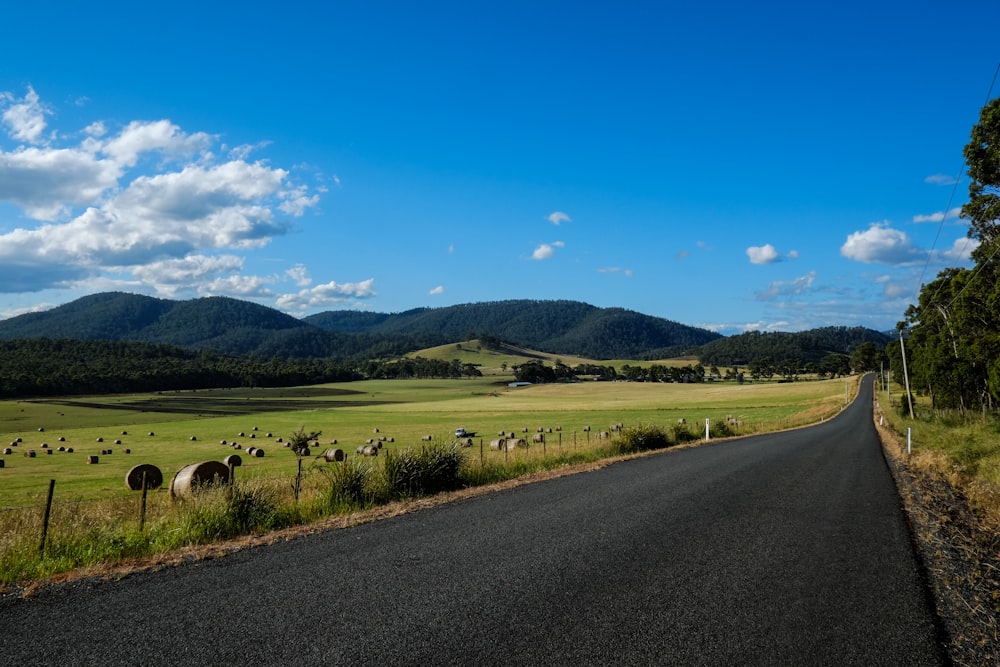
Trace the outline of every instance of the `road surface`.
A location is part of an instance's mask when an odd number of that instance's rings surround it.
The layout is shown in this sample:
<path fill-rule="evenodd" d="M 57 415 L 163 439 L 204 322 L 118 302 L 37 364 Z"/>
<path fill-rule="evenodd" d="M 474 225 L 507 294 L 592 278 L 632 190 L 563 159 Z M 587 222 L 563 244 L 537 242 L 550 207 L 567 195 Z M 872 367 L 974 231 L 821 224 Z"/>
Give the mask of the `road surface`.
<path fill-rule="evenodd" d="M 871 422 L 871 381 L 865 381 L 859 399 L 833 420 L 812 428 L 705 445 L 621 463 L 596 471 L 524 486 L 381 521 L 112 582 L 85 582 L 48 589 L 27 600 L 0 600 L 0 663 L 14 665 L 257 665 L 534 665 L 947 665 L 897 495 Z"/>

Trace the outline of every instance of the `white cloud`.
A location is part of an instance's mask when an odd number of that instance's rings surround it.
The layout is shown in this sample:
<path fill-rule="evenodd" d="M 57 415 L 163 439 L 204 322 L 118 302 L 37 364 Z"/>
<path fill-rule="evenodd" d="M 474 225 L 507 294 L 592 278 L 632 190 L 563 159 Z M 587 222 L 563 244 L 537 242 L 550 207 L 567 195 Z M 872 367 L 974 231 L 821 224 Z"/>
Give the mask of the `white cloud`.
<path fill-rule="evenodd" d="M 624 269 L 617 267 L 606 267 L 597 269 L 597 272 L 602 273 L 621 273 L 627 277 L 632 277 L 633 273 L 632 269 Z"/>
<path fill-rule="evenodd" d="M 560 211 L 556 211 L 547 216 L 547 220 L 549 220 L 552 224 L 557 225 L 563 222 L 571 222 L 571 217 L 564 212 Z"/>
<path fill-rule="evenodd" d="M 780 296 L 784 296 L 800 294 L 811 289 L 817 275 L 814 270 L 809 273 L 790 281 L 777 281 L 771 282 L 768 288 L 762 292 L 755 293 L 755 299 L 759 301 L 765 301 L 774 299 Z"/>
<path fill-rule="evenodd" d="M 966 237 L 962 237 L 955 240 L 950 248 L 934 253 L 934 258 L 944 263 L 966 263 L 971 261 L 971 253 L 979 246 L 980 241 Z"/>
<path fill-rule="evenodd" d="M 282 310 L 291 311 L 301 311 L 340 304 L 356 299 L 363 299 L 375 297 L 376 293 L 373 288 L 374 277 L 364 281 L 353 283 L 341 283 L 331 282 L 308 289 L 304 289 L 297 293 L 280 295 L 276 300 L 276 306 Z"/>
<path fill-rule="evenodd" d="M 852 260 L 865 263 L 878 263 L 892 265 L 904 265 L 916 263 L 926 258 L 926 253 L 917 248 L 906 233 L 889 227 L 887 222 L 872 223 L 868 230 L 850 234 L 840 250 L 841 255 Z"/>
<path fill-rule="evenodd" d="M 536 260 L 543 260 L 551 258 L 555 254 L 555 249 L 564 247 L 564 243 L 560 241 L 556 241 L 551 244 L 543 243 L 538 246 L 532 253 L 531 259 Z"/>
<path fill-rule="evenodd" d="M 446 291 L 442 284 L 431 289 L 428 294 L 433 296 L 442 294 Z"/>
<path fill-rule="evenodd" d="M 957 183 L 957 180 L 952 176 L 941 174 L 933 174 L 924 179 L 925 183 L 937 185 L 953 185 Z"/>
<path fill-rule="evenodd" d="M 780 255 L 772 244 L 766 244 L 758 247 L 756 246 L 747 247 L 746 251 L 751 263 L 757 265 L 774 263 L 780 260 Z"/>
<path fill-rule="evenodd" d="M 307 268 L 301 264 L 297 264 L 286 271 L 286 275 L 292 279 L 299 287 L 307 287 L 312 283 L 312 279 L 309 275 Z"/>
<path fill-rule="evenodd" d="M 961 208 L 957 207 L 945 212 L 937 212 L 925 215 L 913 215 L 913 223 L 925 223 L 930 222 L 935 223 L 939 223 L 947 219 L 958 219 L 961 215 Z"/>
<path fill-rule="evenodd" d="M 103 121 L 93 121 L 80 133 L 50 133 L 51 144 L 27 145 L 42 138 L 47 110 L 31 88 L 23 101 L 0 91 L 0 110 L 7 106 L 2 118 L 12 137 L 22 142 L 10 149 L 0 147 L 0 201 L 16 205 L 30 221 L 0 235 L 0 292 L 12 293 L 106 283 L 128 285 L 131 290 L 164 293 L 224 293 L 261 296 L 269 294 L 267 286 L 282 279 L 278 276 L 263 277 L 240 275 L 243 257 L 231 253 L 262 247 L 291 228 L 290 219 L 319 204 L 319 194 L 291 181 L 289 172 L 262 161 L 250 162 L 242 158 L 251 151 L 233 149 L 238 158 L 219 162 L 212 149 L 216 138 L 205 132 L 188 133 L 168 120 L 132 122 L 111 134 Z M 290 268 L 288 276 L 305 288 L 309 283 L 304 266 Z M 316 299 L 323 299 L 323 291 L 317 287 Z"/>
<path fill-rule="evenodd" d="M 0 103 L 11 100 L 13 101 L 0 117 L 7 126 L 9 135 L 16 140 L 39 144 L 42 135 L 46 128 L 45 116 L 51 112 L 41 104 L 39 96 L 30 85 L 24 98 L 18 100 L 8 93 L 0 94 Z"/>

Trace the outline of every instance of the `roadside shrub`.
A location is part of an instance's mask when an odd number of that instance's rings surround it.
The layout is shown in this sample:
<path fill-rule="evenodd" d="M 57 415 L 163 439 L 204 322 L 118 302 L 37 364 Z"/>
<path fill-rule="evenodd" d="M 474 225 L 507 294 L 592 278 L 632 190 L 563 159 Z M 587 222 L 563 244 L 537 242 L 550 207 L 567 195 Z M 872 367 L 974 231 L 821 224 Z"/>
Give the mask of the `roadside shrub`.
<path fill-rule="evenodd" d="M 220 489 L 201 491 L 194 500 L 194 505 L 183 521 L 189 541 L 196 543 L 229 538 L 278 527 L 278 503 L 274 491 L 260 484 L 236 483 Z"/>
<path fill-rule="evenodd" d="M 614 442 L 614 447 L 619 454 L 628 454 L 665 448 L 669 447 L 671 443 L 664 429 L 658 426 L 645 424 L 624 427 Z"/>
<path fill-rule="evenodd" d="M 384 472 L 385 490 L 391 497 L 416 496 L 434 494 L 441 491 L 452 490 L 460 486 L 459 475 L 463 457 L 457 446 L 453 445 L 433 444 L 417 450 L 410 449 L 397 452 L 387 452 L 384 461 Z"/>
<path fill-rule="evenodd" d="M 709 432 L 711 437 L 716 438 L 729 437 L 735 435 L 735 432 L 729 423 L 726 420 L 720 419 L 710 424 Z"/>
<path fill-rule="evenodd" d="M 366 507 L 373 502 L 373 492 L 370 487 L 373 474 L 373 464 L 371 460 L 350 459 L 321 469 L 322 473 L 328 478 L 329 485 L 325 494 L 325 503 L 328 509 L 333 512 L 342 510 Z"/>
<path fill-rule="evenodd" d="M 676 444 L 681 444 L 693 441 L 698 439 L 698 435 L 692 433 L 688 426 L 685 424 L 677 423 L 672 426 L 672 433 L 673 439 Z"/>

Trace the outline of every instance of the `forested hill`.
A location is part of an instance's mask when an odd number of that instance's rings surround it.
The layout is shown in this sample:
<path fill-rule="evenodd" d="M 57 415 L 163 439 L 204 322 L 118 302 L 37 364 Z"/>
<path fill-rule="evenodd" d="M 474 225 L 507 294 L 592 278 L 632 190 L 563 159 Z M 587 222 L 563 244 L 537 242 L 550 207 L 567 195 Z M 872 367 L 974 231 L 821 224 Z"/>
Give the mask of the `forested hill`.
<path fill-rule="evenodd" d="M 862 343 L 870 342 L 882 349 L 890 339 L 886 334 L 862 327 L 826 327 L 795 333 L 773 332 L 749 332 L 716 340 L 702 346 L 699 351 L 699 359 L 703 365 L 728 366 L 748 365 L 769 357 L 772 361 L 795 360 L 803 362 L 818 362 L 830 354 L 848 354 Z"/>
<path fill-rule="evenodd" d="M 721 338 L 720 334 L 619 308 L 600 308 L 581 302 L 562 300 L 511 300 L 465 304 L 433 309 L 416 309 L 392 315 L 338 311 L 326 312 L 304 318 L 304 321 L 327 330 L 349 333 L 403 334 L 422 337 L 441 336 L 446 343 L 480 337 L 493 337 L 522 346 L 558 354 L 569 354 L 597 359 L 630 358 L 673 354 Z"/>
<path fill-rule="evenodd" d="M 115 292 L 91 295 L 44 312 L 27 314 L 0 321 L 0 341 L 32 338 L 129 341 L 171 345 L 189 349 L 212 349 L 224 354 L 288 358 L 303 357 L 330 358 L 346 360 L 391 357 L 427 347 L 461 341 L 476 337 L 501 340 L 540 351 L 601 359 L 663 356 L 721 338 L 712 332 L 618 308 L 600 308 L 574 301 L 508 301 L 414 310 L 396 314 L 361 313 L 356 311 L 326 312 L 300 320 L 264 306 L 224 296 L 178 301 Z"/>

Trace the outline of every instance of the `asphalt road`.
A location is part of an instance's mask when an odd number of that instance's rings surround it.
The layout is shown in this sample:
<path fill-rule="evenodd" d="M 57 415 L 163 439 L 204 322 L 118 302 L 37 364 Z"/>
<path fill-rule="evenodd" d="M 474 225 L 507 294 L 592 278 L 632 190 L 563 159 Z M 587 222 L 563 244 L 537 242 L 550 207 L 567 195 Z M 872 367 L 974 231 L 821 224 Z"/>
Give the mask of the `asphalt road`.
<path fill-rule="evenodd" d="M 670 452 L 368 524 L 113 582 L 85 582 L 49 589 L 28 600 L 0 600 L 0 663 L 14 665 L 218 665 L 225 664 L 532 665 L 947 665 L 897 495 L 871 423 L 871 383 L 866 380 L 860 398 L 833 420 L 812 428 Z"/>

